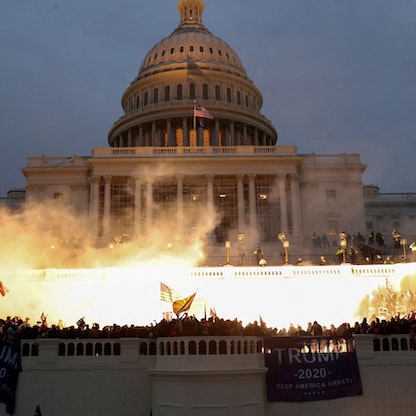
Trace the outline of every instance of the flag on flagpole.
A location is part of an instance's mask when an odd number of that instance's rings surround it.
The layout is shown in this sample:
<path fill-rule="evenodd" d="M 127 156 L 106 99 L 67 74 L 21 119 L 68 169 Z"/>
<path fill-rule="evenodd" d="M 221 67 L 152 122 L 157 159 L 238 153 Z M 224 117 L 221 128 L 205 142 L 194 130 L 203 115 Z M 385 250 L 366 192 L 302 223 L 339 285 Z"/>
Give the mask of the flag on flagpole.
<path fill-rule="evenodd" d="M 160 299 L 161 301 L 173 303 L 176 300 L 182 297 L 182 295 L 178 292 L 172 289 L 168 286 L 162 282 L 160 284 Z"/>
<path fill-rule="evenodd" d="M 173 312 L 179 317 L 180 313 L 188 311 L 190 308 L 196 295 L 196 291 L 195 293 L 183 299 L 176 300 L 173 304 L 172 306 L 173 308 Z"/>
<path fill-rule="evenodd" d="M 194 117 L 204 118 L 209 119 L 214 119 L 214 116 L 204 107 L 197 104 L 195 104 L 194 107 Z"/>
<path fill-rule="evenodd" d="M 173 302 L 172 293 L 171 289 L 165 284 L 161 282 L 160 285 L 160 297 L 161 301 L 169 302 Z"/>
<path fill-rule="evenodd" d="M 4 297 L 9 291 L 6 286 L 5 287 L 1 280 L 0 283 L 0 294 Z"/>
<path fill-rule="evenodd" d="M 42 416 L 41 409 L 40 411 L 40 407 L 38 404 L 35 410 L 34 415 L 35 416 Z"/>

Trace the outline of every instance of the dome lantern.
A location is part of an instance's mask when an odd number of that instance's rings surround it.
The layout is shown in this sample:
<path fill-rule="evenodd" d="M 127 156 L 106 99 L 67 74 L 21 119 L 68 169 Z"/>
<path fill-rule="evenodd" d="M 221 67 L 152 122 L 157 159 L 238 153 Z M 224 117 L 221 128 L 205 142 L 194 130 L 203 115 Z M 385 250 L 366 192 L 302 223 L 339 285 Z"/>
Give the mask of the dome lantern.
<path fill-rule="evenodd" d="M 202 15 L 205 7 L 204 0 L 180 0 L 177 5 L 180 15 L 180 25 L 187 25 L 202 24 Z"/>

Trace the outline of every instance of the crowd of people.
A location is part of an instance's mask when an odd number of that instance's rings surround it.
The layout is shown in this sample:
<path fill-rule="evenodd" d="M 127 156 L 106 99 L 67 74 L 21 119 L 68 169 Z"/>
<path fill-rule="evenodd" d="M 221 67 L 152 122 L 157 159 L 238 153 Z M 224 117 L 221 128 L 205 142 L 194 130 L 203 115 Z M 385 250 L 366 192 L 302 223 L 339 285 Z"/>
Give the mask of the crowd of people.
<path fill-rule="evenodd" d="M 316 321 L 308 323 L 307 329 L 297 325 L 290 324 L 288 328 L 279 329 L 270 327 L 261 319 L 245 325 L 237 319 L 233 320 L 213 317 L 198 319 L 193 316 L 184 315 L 183 317 L 175 319 L 164 319 L 146 326 L 112 324 L 102 328 L 96 323 L 88 325 L 82 319 L 75 325 L 66 328 L 61 323 L 49 325 L 45 319 L 31 326 L 29 317 L 23 320 L 18 317 L 9 317 L 0 320 L 0 334 L 3 340 L 50 338 L 67 339 L 108 339 L 129 338 L 133 337 L 155 339 L 162 337 L 187 336 L 255 336 L 259 337 L 274 336 L 290 336 L 294 337 L 305 336 L 352 336 L 356 334 L 374 334 L 378 335 L 409 334 L 415 340 L 416 332 L 416 311 L 403 316 L 399 314 L 389 319 L 381 319 L 374 316 L 369 321 L 365 318 L 360 322 L 356 321 L 354 325 L 346 323 L 336 326 L 332 324 L 328 327 L 321 325 Z"/>
<path fill-rule="evenodd" d="M 337 247 L 335 253 L 340 263 L 347 262 L 354 264 L 386 264 L 393 263 L 399 260 L 407 260 L 407 258 L 403 258 L 403 253 L 409 249 L 412 253 L 412 260 L 416 260 L 416 242 L 408 243 L 407 239 L 403 238 L 398 230 L 394 229 L 392 232 L 392 244 L 387 246 L 385 242 L 385 236 L 381 233 L 371 231 L 366 238 L 359 232 L 351 236 L 347 231 L 340 233 L 339 237 L 329 240 L 325 234 L 321 236 L 314 232 L 311 237 L 313 248 L 329 248 L 330 246 Z M 345 245 L 341 246 L 341 240 L 345 240 Z M 387 253 L 388 248 L 394 250 Z M 403 246 L 406 246 L 404 251 Z M 326 264 L 326 262 L 319 264 Z"/>

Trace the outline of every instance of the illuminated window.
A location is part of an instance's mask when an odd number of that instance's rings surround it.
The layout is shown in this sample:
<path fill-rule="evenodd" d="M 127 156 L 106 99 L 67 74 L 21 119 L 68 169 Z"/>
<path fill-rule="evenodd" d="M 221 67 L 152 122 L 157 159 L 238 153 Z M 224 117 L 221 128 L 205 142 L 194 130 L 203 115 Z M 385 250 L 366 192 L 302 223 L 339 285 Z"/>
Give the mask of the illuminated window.
<path fill-rule="evenodd" d="M 328 223 L 328 234 L 331 236 L 338 236 L 339 232 L 339 224 L 337 220 L 329 220 Z"/>
<path fill-rule="evenodd" d="M 53 194 L 53 200 L 55 203 L 59 203 L 63 202 L 63 193 L 58 193 L 58 192 Z"/>

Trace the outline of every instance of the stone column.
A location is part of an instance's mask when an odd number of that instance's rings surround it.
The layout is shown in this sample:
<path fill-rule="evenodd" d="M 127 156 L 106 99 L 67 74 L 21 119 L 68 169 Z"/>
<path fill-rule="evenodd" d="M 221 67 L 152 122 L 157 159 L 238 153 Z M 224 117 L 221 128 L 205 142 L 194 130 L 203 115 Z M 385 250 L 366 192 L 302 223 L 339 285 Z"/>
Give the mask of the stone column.
<path fill-rule="evenodd" d="M 245 228 L 245 216 L 244 195 L 244 191 L 243 176 L 242 174 L 238 174 L 236 175 L 237 181 L 237 201 L 238 223 L 238 232 L 244 232 Z"/>
<path fill-rule="evenodd" d="M 141 234 L 141 218 L 142 212 L 141 207 L 142 203 L 141 192 L 142 183 L 140 178 L 136 176 L 134 178 L 134 237 L 137 239 Z"/>
<path fill-rule="evenodd" d="M 258 129 L 255 129 L 254 132 L 254 146 L 258 146 L 259 144 L 259 134 Z"/>
<path fill-rule="evenodd" d="M 215 119 L 214 135 L 213 142 L 213 146 L 219 146 L 219 120 L 217 119 Z"/>
<path fill-rule="evenodd" d="M 184 214 L 183 193 L 183 183 L 184 175 L 178 175 L 176 176 L 177 182 L 177 234 L 181 236 L 183 236 L 183 220 Z"/>
<path fill-rule="evenodd" d="M 248 129 L 246 124 L 244 124 L 243 129 L 243 141 L 244 145 L 248 145 Z"/>
<path fill-rule="evenodd" d="M 90 207 L 89 214 L 90 224 L 91 236 L 94 238 L 98 238 L 98 229 L 99 207 L 99 192 L 100 176 L 91 176 L 90 179 Z"/>
<path fill-rule="evenodd" d="M 279 194 L 280 210 L 280 224 L 281 226 L 279 232 L 283 232 L 287 234 L 288 232 L 288 220 L 287 205 L 286 182 L 286 175 L 282 174 L 281 174 L 279 175 L 278 176 Z"/>
<path fill-rule="evenodd" d="M 149 234 L 153 225 L 153 186 L 152 182 L 148 181 L 146 183 L 146 208 L 145 206 L 146 212 L 146 233 Z"/>
<path fill-rule="evenodd" d="M 157 133 L 156 128 L 156 124 L 153 120 L 152 125 L 151 135 L 150 142 L 150 146 L 156 147 L 158 146 L 156 136 Z"/>
<path fill-rule="evenodd" d="M 290 177 L 291 194 L 292 206 L 293 230 L 293 234 L 296 236 L 300 236 L 302 232 L 301 214 L 300 207 L 300 199 L 299 182 L 297 174 L 291 174 Z"/>
<path fill-rule="evenodd" d="M 203 127 L 199 127 L 197 122 L 197 127 L 196 131 L 197 135 L 197 145 L 198 147 L 203 146 L 204 142 L 204 129 Z"/>
<path fill-rule="evenodd" d="M 230 144 L 230 132 L 228 127 L 224 127 L 224 133 L 223 146 L 229 146 Z"/>
<path fill-rule="evenodd" d="M 213 186 L 214 174 L 208 174 L 207 176 L 206 174 L 207 182 L 207 202 L 210 209 L 211 209 L 214 207 L 214 203 Z"/>
<path fill-rule="evenodd" d="M 105 183 L 104 186 L 104 199 L 103 222 L 103 238 L 109 241 L 110 237 L 111 205 L 111 184 L 112 176 L 107 174 L 104 178 Z"/>
<path fill-rule="evenodd" d="M 235 126 L 233 121 L 231 121 L 230 124 L 230 146 L 235 146 Z"/>
<path fill-rule="evenodd" d="M 187 146 L 187 148 L 190 144 L 189 131 L 188 127 L 187 118 L 183 118 L 182 122 L 183 138 L 183 146 Z"/>
<path fill-rule="evenodd" d="M 252 173 L 248 175 L 249 183 L 248 192 L 249 190 L 249 217 L 250 225 L 251 229 L 256 230 L 257 230 L 257 226 L 256 205 L 256 198 L 255 179 L 256 175 Z"/>
<path fill-rule="evenodd" d="M 167 127 L 167 138 L 168 146 L 171 147 L 175 146 L 176 144 L 176 140 L 174 140 L 174 136 L 172 133 L 172 123 L 170 119 L 167 121 L 166 129 Z"/>
<path fill-rule="evenodd" d="M 143 126 L 141 125 L 139 126 L 138 135 L 138 146 L 143 146 L 144 144 L 144 139 Z"/>

